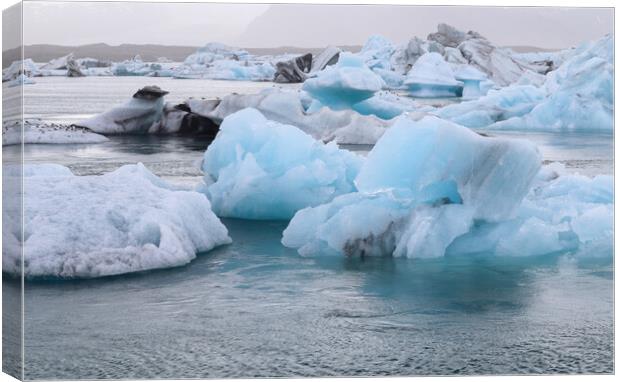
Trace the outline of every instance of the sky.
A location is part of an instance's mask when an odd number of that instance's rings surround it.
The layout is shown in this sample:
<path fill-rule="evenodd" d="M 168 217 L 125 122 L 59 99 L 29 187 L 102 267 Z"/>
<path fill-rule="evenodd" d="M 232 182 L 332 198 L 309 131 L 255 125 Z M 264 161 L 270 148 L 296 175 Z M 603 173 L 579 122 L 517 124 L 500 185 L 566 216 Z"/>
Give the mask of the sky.
<path fill-rule="evenodd" d="M 436 30 L 437 23 L 445 22 L 463 30 L 475 30 L 496 44 L 504 46 L 524 45 L 545 48 L 566 48 L 613 32 L 613 12 L 612 8 L 494 7 L 350 5 L 182 3 L 25 2 L 24 7 L 24 41 L 26 45 L 42 43 L 64 45 L 78 45 L 104 42 L 113 46 L 124 43 L 199 46 L 212 41 L 248 48 L 289 46 L 308 47 L 322 47 L 328 45 L 362 45 L 369 35 L 380 34 L 397 43 L 405 42 L 414 36 L 425 37 Z"/>

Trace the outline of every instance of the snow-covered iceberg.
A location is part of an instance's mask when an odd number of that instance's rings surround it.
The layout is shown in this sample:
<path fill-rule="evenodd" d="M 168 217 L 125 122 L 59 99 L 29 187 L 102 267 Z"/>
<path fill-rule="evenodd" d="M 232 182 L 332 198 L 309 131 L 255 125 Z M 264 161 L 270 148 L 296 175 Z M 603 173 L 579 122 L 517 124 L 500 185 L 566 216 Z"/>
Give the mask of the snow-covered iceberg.
<path fill-rule="evenodd" d="M 209 200 L 201 193 L 176 189 L 151 173 L 141 164 L 124 166 L 113 172 L 99 176 L 74 176 L 68 168 L 58 165 L 24 165 L 24 241 L 23 245 L 24 261 L 23 271 L 26 277 L 89 278 L 184 265 L 193 260 L 197 253 L 208 251 L 216 246 L 232 242 L 225 227 L 211 210 Z M 17 274 L 21 272 L 22 261 L 19 248 L 3 248 L 3 272 Z M 20 232 L 3 232 L 3 237 L 13 238 L 6 242 L 19 245 Z M 5 214 L 4 219 L 18 218 Z M 20 171 L 13 174 L 20 177 Z"/>
<path fill-rule="evenodd" d="M 147 86 L 134 94 L 131 100 L 124 104 L 76 124 L 76 126 L 85 127 L 97 133 L 108 134 L 120 134 L 127 133 L 132 134 L 147 133 L 151 129 L 157 129 L 162 118 L 164 105 L 164 95 L 168 93 L 155 86 Z"/>
<path fill-rule="evenodd" d="M 285 246 L 297 248 L 301 254 L 336 253 L 351 255 L 388 255 L 412 257 L 442 256 L 450 244 L 458 237 L 470 231 L 477 222 L 500 222 L 513 217 L 539 169 L 541 159 L 537 149 L 527 142 L 483 137 L 464 127 L 433 117 L 426 117 L 416 122 L 403 115 L 382 137 L 369 154 L 355 180 L 358 191 L 335 198 L 332 202 L 298 211 L 285 231 L 282 242 Z"/>
<path fill-rule="evenodd" d="M 408 73 L 404 83 L 408 90 L 413 96 L 433 98 L 438 97 L 455 97 L 462 95 L 463 86 L 463 82 L 456 80 L 454 72 L 450 66 L 439 53 L 431 52 L 423 55 L 419 58 Z"/>
<path fill-rule="evenodd" d="M 202 168 L 205 173 L 206 192 L 218 216 L 252 219 L 289 219 L 300 209 L 329 202 L 336 196 L 356 190 L 353 182 L 362 161 L 358 156 L 348 151 L 339 149 L 335 143 L 323 144 L 295 127 L 267 120 L 258 110 L 248 108 L 228 116 L 223 122 L 215 140 L 205 152 Z"/>
<path fill-rule="evenodd" d="M 20 144 L 63 144 L 86 143 L 100 143 L 108 141 L 107 137 L 92 132 L 87 129 L 74 126 L 52 123 L 47 123 L 40 120 L 32 119 L 27 119 L 22 122 L 21 120 L 7 120 L 3 121 L 2 141 L 2 146 Z"/>
<path fill-rule="evenodd" d="M 364 64 L 361 58 L 349 53 L 342 53 L 336 65 L 325 69 L 318 73 L 316 77 L 306 80 L 302 88 L 321 104 L 335 110 L 349 109 L 353 105 L 371 97 L 385 85 L 384 81 Z"/>

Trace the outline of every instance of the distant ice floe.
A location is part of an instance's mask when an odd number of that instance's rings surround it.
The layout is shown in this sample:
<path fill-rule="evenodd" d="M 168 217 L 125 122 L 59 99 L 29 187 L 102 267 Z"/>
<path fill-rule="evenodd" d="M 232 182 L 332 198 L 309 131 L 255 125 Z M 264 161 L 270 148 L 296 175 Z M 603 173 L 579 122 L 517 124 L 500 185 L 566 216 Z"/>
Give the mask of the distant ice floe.
<path fill-rule="evenodd" d="M 369 154 L 355 180 L 357 191 L 336 197 L 331 202 L 298 211 L 284 232 L 282 242 L 285 246 L 297 249 L 301 255 L 338 254 L 352 256 L 388 255 L 410 257 L 432 257 L 495 252 L 500 255 L 524 256 L 545 254 L 567 250 L 576 251 L 591 246 L 597 246 L 605 256 L 611 253 L 613 202 L 612 177 L 600 176 L 592 179 L 576 175 L 559 175 L 554 167 L 540 168 L 541 157 L 535 147 L 526 141 L 482 137 L 461 126 L 433 117 L 426 117 L 416 122 L 403 115 L 382 137 Z"/>
<path fill-rule="evenodd" d="M 362 161 L 355 153 L 339 149 L 334 143 L 323 144 L 295 127 L 268 120 L 257 110 L 248 108 L 228 116 L 222 123 L 220 132 L 205 153 L 202 168 L 205 173 L 206 192 L 218 216 L 252 219 L 290 219 L 298 210 L 330 201 L 336 196 L 355 190 L 353 182 Z"/>
<path fill-rule="evenodd" d="M 95 133 L 87 129 L 74 126 L 44 122 L 40 120 L 32 119 L 27 119 L 22 122 L 21 120 L 7 120 L 3 122 L 2 141 L 2 146 L 25 144 L 65 144 L 88 143 L 101 143 L 109 140 L 105 136 Z"/>
<path fill-rule="evenodd" d="M 74 176 L 68 168 L 58 165 L 27 165 L 23 166 L 24 194 L 24 240 L 23 244 L 24 264 L 23 273 L 27 277 L 90 278 L 185 265 L 193 260 L 197 253 L 208 251 L 217 246 L 231 242 L 227 230 L 211 210 L 209 200 L 199 192 L 177 190 L 150 172 L 141 164 L 124 166 L 113 172 L 99 176 Z M 7 230 L 3 236 L 3 271 L 20 275 L 22 262 L 18 239 L 20 233 Z M 18 219 L 9 211 L 3 210 L 3 219 Z M 13 171 L 7 165 L 3 171 Z M 19 224 L 9 225 L 20 229 Z M 12 176 L 21 176 L 20 171 Z"/>
<path fill-rule="evenodd" d="M 172 77 L 183 79 L 209 79 L 232 80 L 259 81 L 269 81 L 273 80 L 276 72 L 274 65 L 270 62 L 266 60 L 254 57 L 246 51 L 241 49 L 229 47 L 225 45 L 217 43 L 209 43 L 186 58 L 182 65 L 174 69 L 172 73 Z"/>

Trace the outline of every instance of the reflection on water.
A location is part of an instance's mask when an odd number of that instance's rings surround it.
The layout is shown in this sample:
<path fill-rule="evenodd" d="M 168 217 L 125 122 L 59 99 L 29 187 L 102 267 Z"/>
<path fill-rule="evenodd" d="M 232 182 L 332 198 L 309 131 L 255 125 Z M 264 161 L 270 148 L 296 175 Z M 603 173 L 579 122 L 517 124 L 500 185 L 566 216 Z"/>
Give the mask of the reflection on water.
<path fill-rule="evenodd" d="M 612 268 L 609 260 L 572 260 L 569 256 L 534 258 L 457 257 L 415 261 L 389 258 L 302 257 L 278 244 L 286 222 L 257 222 L 225 219 L 234 243 L 199 256 L 193 263 L 183 267 L 138 274 L 83 281 L 29 281 L 26 287 L 26 374 L 28 378 L 150 378 L 382 375 L 567 373 L 610 373 L 613 369 L 613 291 Z"/>

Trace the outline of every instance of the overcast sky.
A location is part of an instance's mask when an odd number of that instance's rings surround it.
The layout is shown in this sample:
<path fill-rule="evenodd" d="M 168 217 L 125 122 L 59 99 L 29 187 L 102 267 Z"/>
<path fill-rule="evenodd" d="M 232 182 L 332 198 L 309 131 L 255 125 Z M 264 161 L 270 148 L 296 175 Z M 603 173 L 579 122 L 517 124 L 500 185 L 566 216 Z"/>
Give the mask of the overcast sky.
<path fill-rule="evenodd" d="M 520 8 L 443 6 L 376 6 L 233 4 L 177 3 L 113 3 L 25 2 L 24 7 L 24 41 L 26 45 L 40 43 L 76 45 L 104 42 L 113 45 L 128 43 L 200 46 L 212 41 L 243 47 L 275 47 L 280 46 L 321 47 L 328 44 L 343 45 L 358 45 L 363 43 L 370 34 L 381 34 L 397 43 L 404 42 L 414 36 L 424 37 L 435 30 L 438 22 L 445 22 L 464 30 L 475 30 L 499 45 L 524 45 L 548 48 L 561 48 L 573 46 L 584 40 L 591 40 L 613 32 L 613 10 L 609 8 L 558 8 L 540 7 Z"/>

